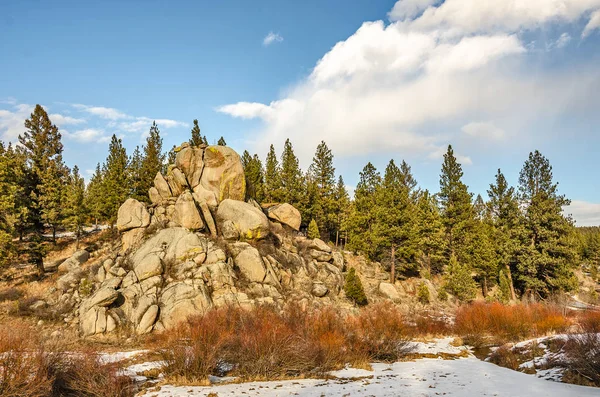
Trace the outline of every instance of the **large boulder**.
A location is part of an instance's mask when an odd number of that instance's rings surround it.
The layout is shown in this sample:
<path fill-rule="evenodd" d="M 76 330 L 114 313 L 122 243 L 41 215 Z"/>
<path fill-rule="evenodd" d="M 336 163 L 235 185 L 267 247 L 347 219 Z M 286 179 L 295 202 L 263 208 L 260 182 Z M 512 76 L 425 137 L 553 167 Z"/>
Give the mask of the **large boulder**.
<path fill-rule="evenodd" d="M 135 228 L 146 227 L 150 224 L 150 215 L 144 204 L 132 198 L 128 198 L 121 206 L 118 211 L 117 223 L 117 227 L 120 232 Z"/>
<path fill-rule="evenodd" d="M 163 291 L 160 300 L 160 320 L 163 326 L 168 329 L 185 320 L 190 316 L 202 314 L 212 306 L 210 295 L 203 283 L 194 286 L 181 282 L 177 282 L 167 286 Z"/>
<path fill-rule="evenodd" d="M 291 205 L 287 203 L 283 203 L 278 205 L 272 206 L 267 209 L 267 214 L 269 218 L 276 221 L 289 226 L 293 229 L 298 231 L 300 227 L 301 221 L 301 214 L 296 208 Z"/>
<path fill-rule="evenodd" d="M 246 243 L 239 242 L 239 243 L 234 244 L 233 248 L 234 252 L 234 263 L 239 268 L 241 273 L 245 276 L 245 278 L 252 282 L 258 282 L 262 283 L 265 279 L 266 275 L 266 269 L 262 258 L 257 249 Z"/>
<path fill-rule="evenodd" d="M 175 163 L 176 167 L 182 171 L 186 179 L 189 186 L 193 189 L 200 183 L 200 179 L 204 168 L 203 153 L 202 149 L 188 146 L 179 151 L 176 156 Z"/>
<path fill-rule="evenodd" d="M 204 224 L 192 195 L 189 191 L 186 191 L 179 196 L 175 204 L 174 221 L 184 228 L 192 230 L 199 230 L 204 228 Z"/>
<path fill-rule="evenodd" d="M 88 251 L 84 250 L 77 250 L 72 256 L 61 263 L 57 268 L 59 272 L 69 272 L 76 269 L 80 268 L 81 264 L 82 264 L 88 260 L 90 255 Z"/>
<path fill-rule="evenodd" d="M 204 152 L 204 168 L 201 175 L 200 184 L 205 189 L 214 193 L 218 201 L 221 202 L 226 199 L 239 200 L 244 200 L 246 191 L 244 170 L 241 161 L 240 156 L 231 148 L 224 146 L 208 146 Z"/>
<path fill-rule="evenodd" d="M 219 231 L 224 226 L 233 225 L 238 232 L 241 240 L 254 240 L 266 237 L 269 233 L 269 222 L 264 213 L 256 208 L 251 204 L 241 201 L 226 199 L 219 204 L 216 215 L 216 219 Z"/>
<path fill-rule="evenodd" d="M 158 172 L 155 177 L 154 180 L 154 185 L 157 192 L 159 196 L 163 199 L 166 199 L 173 196 L 169 186 L 167 182 L 160 172 Z"/>
<path fill-rule="evenodd" d="M 389 299 L 394 301 L 398 301 L 400 300 L 400 296 L 397 290 L 393 284 L 385 282 L 381 282 L 379 285 L 379 292 L 384 296 Z"/>

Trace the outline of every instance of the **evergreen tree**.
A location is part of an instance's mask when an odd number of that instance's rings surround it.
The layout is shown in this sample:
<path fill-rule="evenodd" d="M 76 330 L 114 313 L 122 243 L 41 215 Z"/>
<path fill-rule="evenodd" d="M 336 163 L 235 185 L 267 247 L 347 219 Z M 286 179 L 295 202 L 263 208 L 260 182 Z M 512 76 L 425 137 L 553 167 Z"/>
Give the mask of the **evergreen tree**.
<path fill-rule="evenodd" d="M 455 156 L 451 145 L 449 145 L 447 152 L 444 156 L 444 160 L 440 177 L 440 191 L 439 198 L 442 208 L 442 221 L 446 231 L 446 235 L 448 252 L 446 256 L 448 258 L 452 255 L 456 255 L 458 262 L 468 264 L 469 259 L 468 253 L 473 235 L 473 231 L 475 215 L 471 201 L 471 196 L 466 185 L 462 181 L 463 171 Z"/>
<path fill-rule="evenodd" d="M 553 181 L 552 168 L 548 160 L 538 150 L 530 154 L 520 173 L 519 182 L 519 196 L 525 212 L 524 217 L 524 222 L 527 233 L 528 247 L 521 257 L 518 265 L 519 273 L 519 280 L 525 293 L 531 296 L 537 295 L 545 297 L 556 291 L 569 291 L 577 288 L 577 282 L 573 272 L 573 264 L 577 255 L 574 243 L 574 229 L 572 219 L 563 215 L 563 206 L 569 205 L 571 201 L 558 194 L 558 184 Z"/>
<path fill-rule="evenodd" d="M 419 194 L 417 201 L 417 218 L 418 240 L 419 251 L 421 255 L 420 261 L 421 265 L 428 274 L 438 274 L 442 272 L 445 262 L 446 242 L 444 229 L 436 198 L 430 194 L 428 189 Z"/>
<path fill-rule="evenodd" d="M 193 122 L 193 126 L 191 132 L 191 137 L 190 141 L 189 141 L 192 146 L 200 146 L 204 144 L 205 143 L 203 138 L 200 132 L 200 128 L 198 124 L 198 120 L 194 118 Z"/>
<path fill-rule="evenodd" d="M 161 172 L 163 169 L 165 160 L 165 156 L 162 150 L 162 139 L 160 136 L 160 132 L 155 122 L 153 122 L 144 146 L 140 169 L 141 180 L 135 195 L 142 201 L 149 202 L 148 190 L 153 186 L 153 181 L 157 173 Z"/>
<path fill-rule="evenodd" d="M 163 173 L 166 174 L 168 170 L 168 166 L 172 164 L 175 164 L 177 152 L 176 151 L 177 146 L 176 145 L 172 145 L 174 146 L 169 151 L 167 155 L 167 159 L 165 167 L 163 169 Z"/>
<path fill-rule="evenodd" d="M 336 238 L 336 247 L 338 244 L 339 240 L 342 236 L 342 231 L 344 230 L 344 226 L 348 218 L 350 211 L 350 199 L 342 175 L 339 175 L 338 180 L 334 194 L 335 206 L 335 214 L 336 218 L 335 222 Z"/>
<path fill-rule="evenodd" d="M 374 229 L 376 248 L 379 256 L 387 257 L 391 273 L 391 283 L 395 282 L 396 267 L 402 272 L 415 270 L 418 246 L 415 210 L 409 196 L 409 188 L 405 185 L 402 172 L 391 159 L 384 174 L 383 182 L 376 191 L 375 209 L 376 213 Z M 389 252 L 389 257 L 385 254 Z"/>
<path fill-rule="evenodd" d="M 19 136 L 19 141 L 23 148 L 27 163 L 27 175 L 25 186 L 29 200 L 28 205 L 28 222 L 33 233 L 29 239 L 28 252 L 32 263 L 36 264 L 41 275 L 43 272 L 43 264 L 44 250 L 43 241 L 44 223 L 49 224 L 52 228 L 54 238 L 56 229 L 62 218 L 62 205 L 64 198 L 64 190 L 66 171 L 62 157 L 63 146 L 61 142 L 61 135 L 55 125 L 51 123 L 47 113 L 40 105 L 36 106 L 29 119 L 25 121 L 26 132 Z"/>
<path fill-rule="evenodd" d="M 84 224 L 88 215 L 88 211 L 85 204 L 85 183 L 83 177 L 80 176 L 78 167 L 74 166 L 69 177 L 69 182 L 67 186 L 66 193 L 65 212 L 66 216 L 64 222 L 67 227 L 75 232 L 76 240 L 76 247 L 78 247 Z"/>
<path fill-rule="evenodd" d="M 303 193 L 302 172 L 299 166 L 299 162 L 293 150 L 292 144 L 288 138 L 284 145 L 284 149 L 281 158 L 281 169 L 280 173 L 281 189 L 281 195 L 280 200 L 284 202 L 289 203 L 298 208 L 303 200 Z"/>
<path fill-rule="evenodd" d="M 344 288 L 345 296 L 358 306 L 362 306 L 367 305 L 368 302 L 360 279 L 356 273 L 355 268 L 350 268 L 346 276 Z"/>
<path fill-rule="evenodd" d="M 94 221 L 95 226 L 97 227 L 99 221 L 104 219 L 104 205 L 103 198 L 105 197 L 103 176 L 103 172 L 99 163 L 98 162 L 94 173 L 90 179 L 86 189 L 85 200 L 85 205 Z"/>
<path fill-rule="evenodd" d="M 510 187 L 500 169 L 498 169 L 495 179 L 495 184 L 491 184 L 489 190 L 487 191 L 489 198 L 487 205 L 493 227 L 492 241 L 496 251 L 496 257 L 498 261 L 498 266 L 503 269 L 503 273 L 506 278 L 510 292 L 510 300 L 516 300 L 516 295 L 513 280 L 513 274 L 517 274 L 517 267 L 519 254 L 523 249 L 522 241 L 524 234 L 523 222 L 521 220 L 521 215 L 517 198 L 513 187 Z"/>
<path fill-rule="evenodd" d="M 271 143 L 265 164 L 264 187 L 265 200 L 270 203 L 279 201 L 281 196 L 281 188 L 280 169 L 275 150 L 273 145 Z"/>
<path fill-rule="evenodd" d="M 417 188 L 417 182 L 412 173 L 411 166 L 409 165 L 403 160 L 400 166 L 401 183 L 405 186 L 408 191 L 409 196 L 415 203 L 418 196 L 419 192 Z"/>
<path fill-rule="evenodd" d="M 316 190 L 316 196 L 312 211 L 316 221 L 320 226 L 321 235 L 325 240 L 329 241 L 331 231 L 334 230 L 336 217 L 334 212 L 335 208 L 334 190 L 336 185 L 335 180 L 335 169 L 333 166 L 333 154 L 324 141 L 321 141 L 317 148 L 311 165 L 309 169 L 309 173 L 315 184 Z"/>
<path fill-rule="evenodd" d="M 310 222 L 308 229 L 308 237 L 309 239 L 313 239 L 320 238 L 320 234 L 318 226 L 315 220 L 313 218 Z"/>
<path fill-rule="evenodd" d="M 499 285 L 498 283 L 500 294 L 500 301 L 506 304 L 512 299 L 511 285 L 509 279 L 506 274 L 504 270 L 500 270 L 499 275 Z"/>
<path fill-rule="evenodd" d="M 139 146 L 136 146 L 134 151 L 129 160 L 128 169 L 128 175 L 129 179 L 128 184 L 131 190 L 130 195 L 131 197 L 143 202 L 148 200 L 148 191 L 144 191 L 146 177 L 142 173 L 143 156 L 142 155 Z"/>
<path fill-rule="evenodd" d="M 222 146 L 226 146 L 226 142 L 224 138 L 223 137 L 220 137 L 219 141 L 218 139 L 218 145 Z"/>
<path fill-rule="evenodd" d="M 244 169 L 246 181 L 246 186 L 247 198 L 252 198 L 259 202 L 264 201 L 264 176 L 262 164 L 257 154 L 251 157 L 246 150 L 241 158 L 244 165 Z"/>
<path fill-rule="evenodd" d="M 103 168 L 102 173 L 103 177 L 101 190 L 103 218 L 107 220 L 112 227 L 116 221 L 118 209 L 128 196 L 129 190 L 127 183 L 127 179 L 128 157 L 120 139 L 113 135 L 109 147 L 109 153 Z"/>
<path fill-rule="evenodd" d="M 475 216 L 477 220 L 484 220 L 487 216 L 487 209 L 486 204 L 480 194 L 478 194 L 473 205 Z"/>
<path fill-rule="evenodd" d="M 376 200 L 375 193 L 381 184 L 381 176 L 374 166 L 369 162 L 360 173 L 360 177 L 354 193 L 354 201 L 347 221 L 346 228 L 348 232 L 348 248 L 357 252 L 361 252 L 370 258 L 374 258 L 376 253 L 374 241 L 375 239 L 373 227 L 375 223 L 376 215 Z"/>

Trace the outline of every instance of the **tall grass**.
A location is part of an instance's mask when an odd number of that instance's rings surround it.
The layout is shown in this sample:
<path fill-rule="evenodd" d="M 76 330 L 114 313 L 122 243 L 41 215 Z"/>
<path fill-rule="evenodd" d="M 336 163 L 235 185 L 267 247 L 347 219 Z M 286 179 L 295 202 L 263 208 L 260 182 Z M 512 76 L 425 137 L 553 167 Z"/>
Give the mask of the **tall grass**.
<path fill-rule="evenodd" d="M 536 337 L 546 335 L 553 332 L 563 332 L 569 327 L 570 321 L 558 307 L 546 304 L 530 304 L 504 305 L 500 303 L 474 303 L 462 306 L 457 310 L 455 322 L 455 332 L 462 337 L 465 342 L 477 347 L 490 343 L 499 344 L 521 340 L 530 337 Z"/>

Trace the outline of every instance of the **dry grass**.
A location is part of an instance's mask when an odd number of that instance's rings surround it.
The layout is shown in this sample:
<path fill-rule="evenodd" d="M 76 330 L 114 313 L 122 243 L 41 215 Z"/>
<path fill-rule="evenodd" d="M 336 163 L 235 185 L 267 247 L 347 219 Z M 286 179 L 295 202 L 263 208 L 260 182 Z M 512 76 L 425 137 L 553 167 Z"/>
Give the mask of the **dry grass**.
<path fill-rule="evenodd" d="M 67 352 L 58 345 L 45 343 L 39 338 L 39 333 L 24 321 L 16 320 L 4 321 L 0 329 L 0 395 L 10 397 L 30 396 L 35 397 L 68 396 L 98 397 L 102 396 L 117 397 L 132 397 L 135 391 L 134 386 L 130 378 L 118 374 L 119 367 L 115 364 L 106 365 L 100 362 L 95 352 Z"/>
<path fill-rule="evenodd" d="M 246 310 L 231 307 L 213 310 L 202 316 L 192 318 L 177 328 L 155 337 L 152 343 L 159 348 L 166 365 L 164 371 L 170 382 L 202 384 L 209 375 L 235 375 L 243 380 L 280 379 L 322 375 L 331 370 L 340 368 L 348 363 L 361 367 L 368 367 L 371 360 L 394 361 L 407 353 L 408 331 L 398 310 L 394 306 L 375 305 L 360 311 L 357 315 L 344 317 L 332 308 L 309 311 L 303 311 L 297 306 L 292 306 L 282 313 L 271 307 L 261 306 Z"/>
<path fill-rule="evenodd" d="M 455 332 L 464 339 L 465 343 L 478 347 L 482 346 L 489 342 L 493 344 L 500 344 L 517 341 L 530 337 L 544 336 L 550 333 L 564 331 L 571 325 L 569 320 L 558 307 L 546 304 L 519 304 L 510 306 L 499 303 L 474 303 L 462 306 L 457 310 L 455 324 Z"/>

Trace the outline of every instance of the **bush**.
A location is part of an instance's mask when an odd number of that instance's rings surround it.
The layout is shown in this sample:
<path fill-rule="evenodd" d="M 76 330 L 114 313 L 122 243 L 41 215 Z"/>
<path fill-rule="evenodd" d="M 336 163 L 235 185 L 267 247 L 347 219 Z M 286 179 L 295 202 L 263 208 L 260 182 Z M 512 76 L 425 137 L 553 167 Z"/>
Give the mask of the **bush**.
<path fill-rule="evenodd" d="M 460 301 L 465 302 L 471 301 L 476 298 L 477 289 L 477 285 L 471 276 L 471 271 L 467 265 L 463 265 L 457 262 L 456 258 L 452 256 L 449 263 L 446 281 L 444 288 L 453 295 L 457 297 Z"/>
<path fill-rule="evenodd" d="M 546 304 L 521 304 L 509 306 L 498 303 L 475 303 L 462 306 L 457 310 L 455 324 L 455 332 L 463 338 L 465 342 L 476 347 L 481 346 L 491 339 L 492 343 L 498 344 L 510 341 L 517 341 L 529 337 L 543 336 L 551 332 L 558 332 L 566 330 L 569 325 L 569 320 L 564 316 L 559 308 Z"/>
<path fill-rule="evenodd" d="M 577 321 L 583 333 L 600 333 L 600 311 L 585 311 L 578 316 Z"/>
<path fill-rule="evenodd" d="M 23 297 L 24 295 L 23 291 L 19 289 L 12 287 L 13 288 L 8 288 L 1 291 L 0 292 L 0 302 L 9 301 L 16 301 Z"/>
<path fill-rule="evenodd" d="M 587 333 L 569 335 L 566 343 L 563 349 L 563 361 L 560 363 L 578 378 L 576 383 L 581 384 L 600 386 L 600 334 L 596 333 L 586 332 Z"/>
<path fill-rule="evenodd" d="M 180 326 L 154 338 L 166 364 L 164 372 L 167 377 L 194 382 L 203 382 L 210 375 L 223 375 L 230 373 L 245 380 L 274 379 L 293 376 L 320 375 L 342 367 L 347 363 L 364 364 L 372 360 L 396 360 L 408 350 L 408 329 L 396 307 L 382 304 L 360 310 L 359 315 L 344 317 L 332 307 L 306 312 L 296 305 L 290 305 L 282 314 L 271 307 L 261 306 L 246 310 L 239 308 L 221 308 L 213 310 L 202 316 L 192 318 Z"/>
<path fill-rule="evenodd" d="M 368 302 L 360 279 L 356 274 L 355 268 L 350 268 L 346 276 L 344 290 L 346 297 L 352 301 L 359 306 L 367 305 Z"/>
<path fill-rule="evenodd" d="M 119 375 L 120 369 L 117 364 L 103 364 L 94 352 L 65 352 L 57 345 L 43 345 L 36 330 L 22 322 L 14 321 L 9 323 L 4 323 L 0 329 L 0 395 L 10 397 L 31 396 L 35 397 L 68 396 L 98 397 L 102 396 L 119 397 L 128 397 L 134 395 L 135 389 L 130 377 Z"/>
<path fill-rule="evenodd" d="M 429 304 L 430 302 L 430 295 L 429 290 L 426 284 L 424 282 L 419 285 L 417 292 L 417 298 L 420 303 L 425 304 Z"/>

